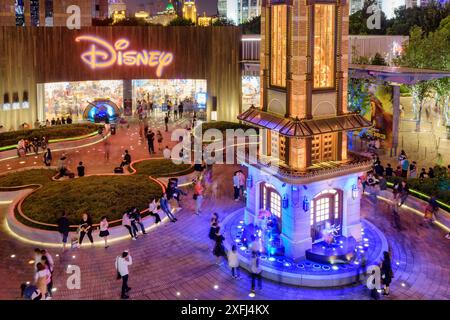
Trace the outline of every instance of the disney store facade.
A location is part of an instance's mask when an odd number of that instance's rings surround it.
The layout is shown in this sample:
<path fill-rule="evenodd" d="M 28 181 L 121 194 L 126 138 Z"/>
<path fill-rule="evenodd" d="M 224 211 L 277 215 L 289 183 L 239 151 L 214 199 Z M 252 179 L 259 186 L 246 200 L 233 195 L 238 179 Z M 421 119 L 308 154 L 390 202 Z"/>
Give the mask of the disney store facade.
<path fill-rule="evenodd" d="M 0 124 L 7 129 L 18 129 L 22 123 L 33 124 L 37 119 L 42 122 L 53 117 L 71 115 L 77 120 L 83 120 L 83 112 L 91 102 L 97 100 L 109 100 L 127 115 L 131 115 L 135 110 L 138 101 L 146 100 L 163 111 L 168 100 L 173 104 L 182 102 L 203 110 L 208 120 L 235 121 L 241 110 L 240 30 L 234 27 L 197 28 L 193 27 L 84 27 L 79 30 L 69 30 L 64 27 L 41 28 L 37 27 L 0 27 Z"/>

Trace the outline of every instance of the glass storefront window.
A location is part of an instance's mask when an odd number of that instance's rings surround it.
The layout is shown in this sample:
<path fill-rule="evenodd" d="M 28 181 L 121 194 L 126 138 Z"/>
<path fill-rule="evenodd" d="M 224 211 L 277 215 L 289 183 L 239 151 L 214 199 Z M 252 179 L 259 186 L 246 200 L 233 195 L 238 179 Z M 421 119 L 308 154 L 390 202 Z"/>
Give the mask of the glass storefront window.
<path fill-rule="evenodd" d="M 323 4 L 319 5 L 315 5 L 314 10 L 314 89 L 330 88 L 334 88 L 335 60 L 335 29 L 336 9 L 335 5 L 328 5 Z"/>
<path fill-rule="evenodd" d="M 286 87 L 287 42 L 287 5 L 275 5 L 271 7 L 272 16 L 271 21 L 271 72 L 270 81 L 272 86 L 281 87 Z"/>

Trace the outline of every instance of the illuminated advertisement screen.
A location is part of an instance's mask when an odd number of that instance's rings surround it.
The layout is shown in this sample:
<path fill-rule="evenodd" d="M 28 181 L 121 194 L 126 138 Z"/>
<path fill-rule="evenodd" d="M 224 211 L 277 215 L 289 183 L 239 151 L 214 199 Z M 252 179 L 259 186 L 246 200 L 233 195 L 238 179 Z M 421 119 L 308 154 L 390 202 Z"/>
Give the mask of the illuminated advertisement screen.
<path fill-rule="evenodd" d="M 202 106 L 206 106 L 207 100 L 207 94 L 203 92 L 199 92 L 201 93 L 197 93 L 196 99 L 198 104 Z"/>
<path fill-rule="evenodd" d="M 44 101 L 45 118 L 49 120 L 68 116 L 71 115 L 74 120 L 81 120 L 84 111 L 90 102 L 99 99 L 105 99 L 110 100 L 120 107 L 123 105 L 123 82 L 120 80 L 114 80 L 110 81 L 92 81 L 68 82 L 48 83 L 44 85 L 45 96 Z"/>
<path fill-rule="evenodd" d="M 253 105 L 258 108 L 260 105 L 260 77 L 250 76 L 243 76 L 242 79 L 242 106 L 244 111 L 248 109 Z"/>

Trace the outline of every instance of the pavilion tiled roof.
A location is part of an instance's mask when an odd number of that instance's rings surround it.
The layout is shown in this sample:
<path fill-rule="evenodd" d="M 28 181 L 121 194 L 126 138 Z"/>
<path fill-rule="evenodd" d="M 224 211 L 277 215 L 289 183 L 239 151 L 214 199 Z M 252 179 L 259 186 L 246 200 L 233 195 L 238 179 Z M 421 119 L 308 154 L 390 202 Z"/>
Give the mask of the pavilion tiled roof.
<path fill-rule="evenodd" d="M 256 126 L 277 132 L 281 135 L 288 137 L 302 138 L 306 138 L 321 134 L 356 130 L 371 127 L 371 123 L 359 114 L 351 113 L 336 116 L 332 116 L 314 119 L 304 119 L 284 117 L 274 114 L 252 107 L 237 117 L 240 120 Z"/>

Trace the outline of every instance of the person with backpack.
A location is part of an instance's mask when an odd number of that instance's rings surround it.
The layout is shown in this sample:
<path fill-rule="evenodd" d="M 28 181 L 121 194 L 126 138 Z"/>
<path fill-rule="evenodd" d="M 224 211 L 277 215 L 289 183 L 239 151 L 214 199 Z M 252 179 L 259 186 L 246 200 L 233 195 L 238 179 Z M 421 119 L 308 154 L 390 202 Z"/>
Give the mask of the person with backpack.
<path fill-rule="evenodd" d="M 122 254 L 121 256 L 117 256 L 116 258 L 115 265 L 117 272 L 117 279 L 122 279 L 121 295 L 121 299 L 129 299 L 128 293 L 131 289 L 128 285 L 129 274 L 129 270 L 128 267 L 133 264 L 132 263 L 132 258 L 130 254 L 129 255 L 129 250 L 125 250 Z"/>

